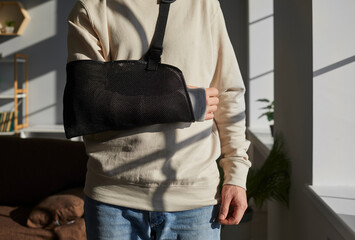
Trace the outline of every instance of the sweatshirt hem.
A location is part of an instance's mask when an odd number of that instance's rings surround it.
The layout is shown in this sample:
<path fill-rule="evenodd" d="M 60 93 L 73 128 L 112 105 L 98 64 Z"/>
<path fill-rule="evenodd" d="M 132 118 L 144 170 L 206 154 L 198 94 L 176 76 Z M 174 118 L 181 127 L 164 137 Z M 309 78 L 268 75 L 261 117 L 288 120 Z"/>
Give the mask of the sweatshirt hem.
<path fill-rule="evenodd" d="M 169 186 L 165 185 L 157 186 L 147 186 L 127 184 L 107 185 L 98 181 L 91 181 L 87 179 L 84 190 L 84 193 L 89 197 L 93 199 L 107 204 L 130 208 L 149 211 L 166 211 L 171 212 L 189 210 L 206 206 L 215 205 L 218 203 L 220 198 L 218 190 L 219 182 L 214 183 L 210 183 L 206 185 L 186 185 L 188 186 L 178 185 Z"/>

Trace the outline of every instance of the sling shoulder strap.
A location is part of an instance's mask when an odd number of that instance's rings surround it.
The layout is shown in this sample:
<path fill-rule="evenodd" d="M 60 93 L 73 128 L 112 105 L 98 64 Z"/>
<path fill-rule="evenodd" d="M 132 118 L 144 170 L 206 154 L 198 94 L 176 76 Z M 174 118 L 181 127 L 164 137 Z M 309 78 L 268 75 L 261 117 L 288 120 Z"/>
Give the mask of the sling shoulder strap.
<path fill-rule="evenodd" d="M 159 13 L 152 41 L 149 49 L 146 55 L 147 65 L 147 70 L 152 71 L 156 71 L 158 67 L 158 65 L 161 61 L 161 56 L 163 52 L 163 43 L 165 34 L 166 26 L 170 8 L 170 4 L 176 1 L 174 0 L 161 0 L 159 9 Z"/>

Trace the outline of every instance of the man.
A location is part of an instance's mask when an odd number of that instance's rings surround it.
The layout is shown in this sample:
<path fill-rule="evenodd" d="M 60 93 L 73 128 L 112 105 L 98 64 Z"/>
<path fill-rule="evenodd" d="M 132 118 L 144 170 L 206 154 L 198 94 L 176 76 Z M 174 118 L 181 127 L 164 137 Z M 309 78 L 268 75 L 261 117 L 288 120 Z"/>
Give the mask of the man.
<path fill-rule="evenodd" d="M 219 239 L 220 224 L 238 224 L 247 206 L 245 187 L 246 178 L 250 162 L 246 153 L 250 143 L 245 139 L 244 86 L 235 55 L 227 33 L 222 12 L 218 0 L 178 0 L 171 4 L 163 48 L 162 62 L 177 67 L 183 72 L 187 85 L 192 88 L 197 87 L 206 89 L 206 100 L 194 103 L 194 108 L 206 108 L 204 121 L 189 123 L 156 124 L 122 131 L 111 131 L 83 136 L 86 148 L 89 157 L 88 169 L 85 187 L 85 216 L 88 239 L 191 239 L 198 240 Z M 139 60 L 148 50 L 154 31 L 159 9 L 158 0 L 80 0 L 69 15 L 68 62 L 79 60 L 113 61 L 118 60 Z M 224 173 L 224 179 L 222 193 L 218 193 L 220 178 L 216 160 L 220 158 L 219 163 Z"/>

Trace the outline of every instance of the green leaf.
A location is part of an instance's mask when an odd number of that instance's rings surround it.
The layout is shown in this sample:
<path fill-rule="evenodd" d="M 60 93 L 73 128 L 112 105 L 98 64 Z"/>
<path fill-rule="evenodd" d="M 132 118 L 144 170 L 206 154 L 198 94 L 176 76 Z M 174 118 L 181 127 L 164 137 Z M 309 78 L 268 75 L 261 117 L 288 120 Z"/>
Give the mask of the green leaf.
<path fill-rule="evenodd" d="M 5 25 L 9 27 L 13 27 L 15 23 L 14 21 L 7 21 L 6 20 Z"/>
<path fill-rule="evenodd" d="M 252 197 L 258 208 L 262 206 L 266 200 L 273 199 L 282 203 L 288 206 L 289 204 L 289 192 L 291 184 L 291 166 L 290 161 L 286 154 L 282 143 L 282 139 L 280 135 L 275 135 L 274 145 L 269 155 L 262 166 L 258 169 L 251 168 L 248 175 L 247 180 L 247 197 L 249 201 Z"/>
<path fill-rule="evenodd" d="M 259 109 L 272 109 L 272 107 L 273 106 L 269 105 L 267 106 Z"/>
<path fill-rule="evenodd" d="M 274 113 L 273 112 L 270 112 L 266 113 L 266 114 L 268 121 L 270 121 L 274 120 Z"/>
<path fill-rule="evenodd" d="M 267 102 L 268 103 L 271 101 L 265 98 L 262 99 L 258 99 L 255 101 L 263 102 Z"/>

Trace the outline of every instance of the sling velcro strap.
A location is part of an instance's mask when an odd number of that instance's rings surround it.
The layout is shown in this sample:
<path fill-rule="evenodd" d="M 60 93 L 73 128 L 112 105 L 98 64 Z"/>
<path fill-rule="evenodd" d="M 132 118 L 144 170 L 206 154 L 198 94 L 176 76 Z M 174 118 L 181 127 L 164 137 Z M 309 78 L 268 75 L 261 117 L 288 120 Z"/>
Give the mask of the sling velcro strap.
<path fill-rule="evenodd" d="M 161 56 L 163 52 L 163 44 L 166 27 L 168 17 L 171 3 L 175 2 L 175 0 L 161 0 L 160 6 L 159 9 L 159 13 L 157 21 L 154 35 L 149 49 L 146 55 L 146 59 L 148 63 L 147 66 L 147 70 L 152 71 L 156 71 L 158 67 L 158 63 L 162 62 L 161 61 Z"/>

